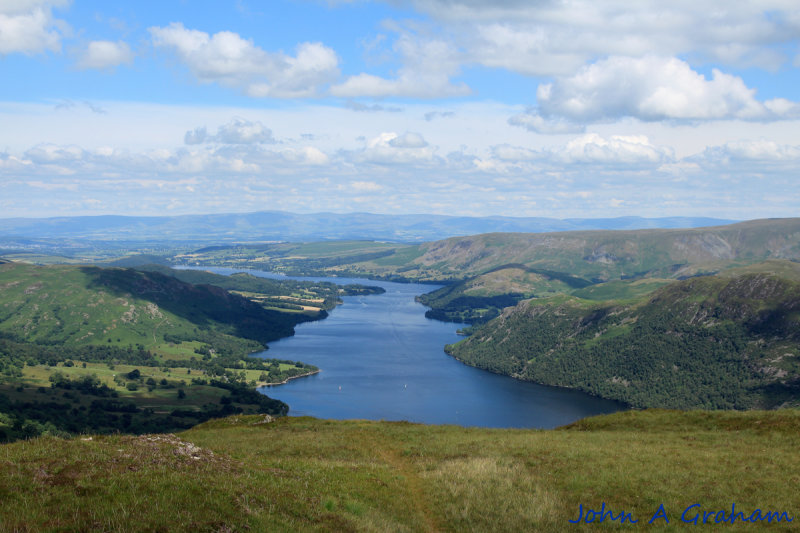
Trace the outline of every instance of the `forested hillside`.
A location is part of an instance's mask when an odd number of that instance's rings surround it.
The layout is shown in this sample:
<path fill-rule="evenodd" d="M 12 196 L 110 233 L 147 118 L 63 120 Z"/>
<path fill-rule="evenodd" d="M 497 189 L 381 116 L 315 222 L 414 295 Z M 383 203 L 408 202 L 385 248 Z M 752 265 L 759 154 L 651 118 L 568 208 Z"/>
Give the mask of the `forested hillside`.
<path fill-rule="evenodd" d="M 470 338 L 447 348 L 447 352 L 466 363 L 500 373 L 545 384 L 576 388 L 604 397 L 625 401 L 636 407 L 739 409 L 798 404 L 800 395 L 800 264 L 775 261 L 722 275 L 700 277 L 672 283 L 644 297 L 626 301 L 595 301 L 566 296 L 527 300 L 505 310 L 502 315 L 477 330 Z"/>

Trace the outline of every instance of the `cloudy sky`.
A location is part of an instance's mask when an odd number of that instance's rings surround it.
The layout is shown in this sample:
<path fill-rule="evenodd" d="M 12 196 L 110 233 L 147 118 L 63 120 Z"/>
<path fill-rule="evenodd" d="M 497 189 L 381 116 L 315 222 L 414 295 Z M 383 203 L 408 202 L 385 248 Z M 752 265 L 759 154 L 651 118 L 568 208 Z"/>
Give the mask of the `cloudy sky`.
<path fill-rule="evenodd" d="M 539 0 L 233 1 L 170 0 L 126 2 L 75 0 L 0 0 L 0 217 L 105 214 L 150 215 L 252 211 L 416 213 L 565 217 L 654 216 L 712 216 L 736 219 L 798 216 L 800 206 L 800 5 L 796 0 L 720 1 Z"/>

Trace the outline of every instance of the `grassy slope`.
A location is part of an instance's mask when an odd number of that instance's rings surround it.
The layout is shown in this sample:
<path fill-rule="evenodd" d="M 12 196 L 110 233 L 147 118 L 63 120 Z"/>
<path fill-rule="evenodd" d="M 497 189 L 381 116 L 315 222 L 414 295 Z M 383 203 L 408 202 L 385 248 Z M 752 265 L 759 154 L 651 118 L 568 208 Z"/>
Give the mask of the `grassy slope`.
<path fill-rule="evenodd" d="M 584 287 L 590 284 L 587 280 L 561 273 L 544 271 L 529 268 L 519 264 L 512 264 L 498 267 L 482 274 L 453 283 L 426 294 L 421 295 L 416 299 L 432 309 L 425 314 L 429 317 L 441 320 L 476 324 L 483 323 L 497 316 L 504 307 L 512 306 L 524 298 L 541 297 L 570 292 L 577 287 Z"/>
<path fill-rule="evenodd" d="M 800 265 L 788 262 L 770 262 L 758 269 L 752 267 L 735 274 L 694 278 L 668 285 L 643 298 L 631 301 L 592 301 L 563 297 L 524 301 L 447 350 L 460 360 L 486 369 L 547 384 L 580 388 L 601 396 L 618 399 L 640 406 L 727 408 L 779 405 L 785 401 L 796 402 L 800 399 L 797 383 L 800 371 L 800 283 L 791 279 L 800 276 Z"/>
<path fill-rule="evenodd" d="M 771 523 L 771 531 L 795 530 L 800 513 L 796 449 L 800 446 L 800 411 L 784 410 L 773 412 L 728 413 L 653 411 L 620 413 L 587 419 L 560 430 L 495 430 L 364 421 L 325 421 L 306 418 L 286 418 L 260 425 L 261 417 L 235 417 L 208 422 L 178 435 L 97 437 L 69 440 L 43 438 L 0 446 L 0 522 L 7 531 L 75 530 L 144 531 L 533 531 L 596 530 L 599 524 L 572 526 L 580 505 L 598 510 L 603 502 L 615 512 L 630 513 L 647 531 L 681 531 L 680 513 L 688 506 L 698 502 L 704 511 L 730 510 L 733 503 L 748 516 L 755 510 L 788 512 L 795 522 Z M 722 526 L 727 531 L 756 531 L 767 525 L 736 522 Z M 671 522 L 645 525 L 662 503 Z"/>
<path fill-rule="evenodd" d="M 568 273 L 588 280 L 601 281 L 633 277 L 683 277 L 761 261 L 770 258 L 800 258 L 800 218 L 757 220 L 724 226 L 690 229 L 603 231 L 575 231 L 551 233 L 495 233 L 453 238 L 423 244 L 401 250 L 387 257 L 339 265 L 336 269 L 365 274 L 385 276 L 399 275 L 418 280 L 459 280 L 480 274 L 507 263 L 520 263 L 532 268 Z"/>
<path fill-rule="evenodd" d="M 168 357 L 171 343 L 164 339 L 165 334 L 192 340 L 202 338 L 211 342 L 232 343 L 245 352 L 259 349 L 265 342 L 292 334 L 295 320 L 284 313 L 270 312 L 243 298 L 210 286 L 193 286 L 161 274 L 114 268 L 57 266 L 41 267 L 15 263 L 0 266 L 0 331 L 21 341 L 70 346 L 92 344 L 117 346 L 140 345 Z"/>

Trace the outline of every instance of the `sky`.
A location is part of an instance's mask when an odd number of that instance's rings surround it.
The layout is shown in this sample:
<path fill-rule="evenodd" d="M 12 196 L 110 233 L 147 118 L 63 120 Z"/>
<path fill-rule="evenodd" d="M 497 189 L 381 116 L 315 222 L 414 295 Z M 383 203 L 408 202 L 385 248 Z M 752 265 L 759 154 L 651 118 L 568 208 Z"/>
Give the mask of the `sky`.
<path fill-rule="evenodd" d="M 800 4 L 795 0 L 728 1 L 584 0 L 285 0 L 191 1 L 0 0 L 0 218 L 114 214 L 167 215 L 283 210 L 299 213 L 327 212 L 422 213 L 470 216 L 616 217 L 707 216 L 739 220 L 799 216 L 800 201 Z"/>

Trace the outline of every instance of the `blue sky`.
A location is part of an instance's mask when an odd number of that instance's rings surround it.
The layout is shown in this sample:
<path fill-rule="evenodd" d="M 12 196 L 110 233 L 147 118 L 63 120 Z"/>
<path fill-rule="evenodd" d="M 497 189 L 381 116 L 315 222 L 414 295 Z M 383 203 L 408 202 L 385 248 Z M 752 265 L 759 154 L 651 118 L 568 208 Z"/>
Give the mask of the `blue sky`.
<path fill-rule="evenodd" d="M 3 217 L 91 214 L 153 215 L 267 210 L 572 217 L 647 216 L 714 216 L 737 219 L 796 216 L 800 205 L 800 7 L 793 1 L 727 2 L 444 0 L 218 2 L 214 1 L 104 2 L 73 0 L 0 0 L 0 211 Z"/>

